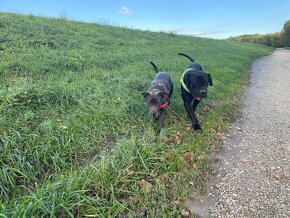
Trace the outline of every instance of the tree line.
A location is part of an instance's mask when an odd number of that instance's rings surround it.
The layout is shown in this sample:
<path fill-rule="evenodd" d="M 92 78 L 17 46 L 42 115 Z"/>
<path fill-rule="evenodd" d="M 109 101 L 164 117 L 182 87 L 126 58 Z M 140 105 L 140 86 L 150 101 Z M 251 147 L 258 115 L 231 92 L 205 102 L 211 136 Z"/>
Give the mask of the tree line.
<path fill-rule="evenodd" d="M 244 42 L 248 42 L 253 43 L 260 44 L 273 47 L 290 47 L 290 20 L 289 20 L 287 21 L 286 21 L 281 32 L 277 32 L 264 35 L 258 34 L 247 35 L 243 35 L 235 37 L 229 37 L 228 39 L 233 41 Z"/>

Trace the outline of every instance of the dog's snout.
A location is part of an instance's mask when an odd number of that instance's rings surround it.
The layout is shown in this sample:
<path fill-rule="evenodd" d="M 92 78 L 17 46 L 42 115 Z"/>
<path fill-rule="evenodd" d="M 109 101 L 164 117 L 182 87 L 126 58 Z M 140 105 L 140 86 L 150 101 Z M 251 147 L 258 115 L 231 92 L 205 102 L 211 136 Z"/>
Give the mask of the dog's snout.
<path fill-rule="evenodd" d="M 197 95 L 200 96 L 202 98 L 206 98 L 207 96 L 207 90 L 205 89 L 200 90 L 200 93 Z"/>
<path fill-rule="evenodd" d="M 159 114 L 158 110 L 154 108 L 155 109 L 151 109 L 149 113 L 152 118 L 154 119 L 158 119 L 159 115 Z"/>

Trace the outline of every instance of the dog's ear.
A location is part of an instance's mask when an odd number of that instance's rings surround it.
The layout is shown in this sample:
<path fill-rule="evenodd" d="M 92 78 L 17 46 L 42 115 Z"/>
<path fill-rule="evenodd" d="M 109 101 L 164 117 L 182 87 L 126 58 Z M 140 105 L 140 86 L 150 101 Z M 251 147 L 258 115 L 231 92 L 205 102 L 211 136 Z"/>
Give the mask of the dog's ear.
<path fill-rule="evenodd" d="M 142 94 L 145 99 L 148 95 L 148 92 L 141 92 L 141 96 Z"/>
<path fill-rule="evenodd" d="M 159 94 L 161 98 L 163 98 L 169 93 L 167 92 L 162 92 L 164 91 L 158 93 L 158 96 Z"/>
<path fill-rule="evenodd" d="M 210 86 L 213 86 L 212 78 L 210 74 L 208 72 L 208 81 Z"/>

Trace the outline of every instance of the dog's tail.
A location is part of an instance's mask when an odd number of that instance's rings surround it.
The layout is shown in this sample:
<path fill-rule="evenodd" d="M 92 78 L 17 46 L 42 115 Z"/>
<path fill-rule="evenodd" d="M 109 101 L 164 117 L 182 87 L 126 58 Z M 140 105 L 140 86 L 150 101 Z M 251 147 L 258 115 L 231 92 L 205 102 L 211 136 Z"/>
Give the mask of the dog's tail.
<path fill-rule="evenodd" d="M 150 60 L 150 63 L 153 67 L 156 73 L 156 75 L 159 71 L 158 67 L 152 62 Z"/>
<path fill-rule="evenodd" d="M 195 62 L 195 60 L 189 56 L 185 54 L 181 53 L 178 53 L 178 55 L 183 56 L 189 59 L 190 61 Z"/>

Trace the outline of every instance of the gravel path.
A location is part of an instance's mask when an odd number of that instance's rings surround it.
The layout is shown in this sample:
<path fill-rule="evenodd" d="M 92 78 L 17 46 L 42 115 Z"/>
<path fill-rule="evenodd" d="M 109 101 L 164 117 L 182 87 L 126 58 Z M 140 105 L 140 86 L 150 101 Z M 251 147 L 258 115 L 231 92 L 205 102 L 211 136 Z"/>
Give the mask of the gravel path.
<path fill-rule="evenodd" d="M 202 217 L 290 217 L 290 51 L 282 50 L 277 50 L 270 56 L 258 60 L 252 66 L 251 87 L 246 95 L 242 113 L 242 117 L 232 125 L 229 133 L 225 138 L 223 151 L 219 154 L 217 163 L 215 167 L 215 177 L 208 183 L 208 192 L 207 196 L 193 196 L 196 203 L 190 206 L 192 212 Z"/>

